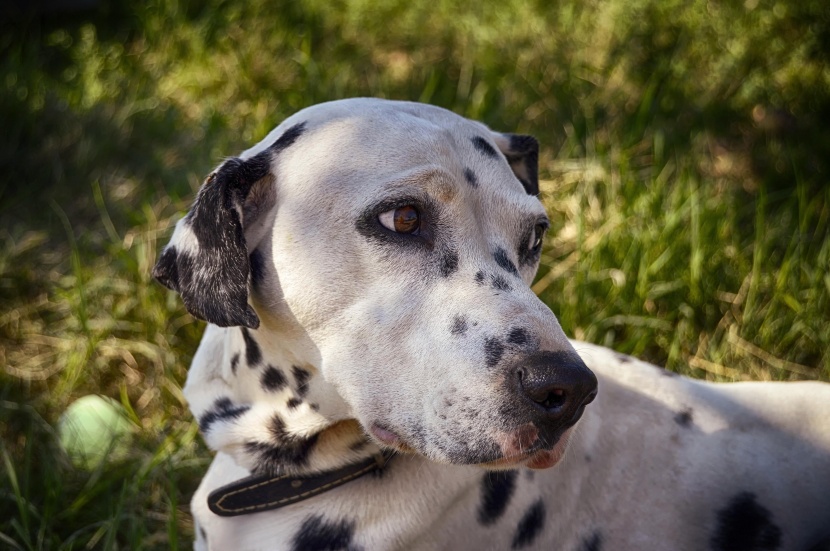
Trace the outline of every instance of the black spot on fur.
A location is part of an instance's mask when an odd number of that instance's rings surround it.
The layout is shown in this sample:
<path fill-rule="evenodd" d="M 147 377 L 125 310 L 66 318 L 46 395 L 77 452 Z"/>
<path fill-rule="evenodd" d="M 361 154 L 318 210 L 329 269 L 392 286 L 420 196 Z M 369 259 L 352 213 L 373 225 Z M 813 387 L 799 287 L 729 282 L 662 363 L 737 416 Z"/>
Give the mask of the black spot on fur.
<path fill-rule="evenodd" d="M 679 425 L 687 428 L 691 426 L 693 418 L 693 412 L 690 408 L 681 412 L 678 412 L 674 417 L 674 421 Z"/>
<path fill-rule="evenodd" d="M 468 327 L 466 318 L 463 316 L 454 316 L 453 323 L 451 329 L 451 333 L 454 335 L 463 335 L 467 331 Z"/>
<path fill-rule="evenodd" d="M 509 258 L 505 250 L 501 248 L 497 248 L 493 254 L 494 259 L 500 267 L 509 273 L 518 277 L 519 273 L 515 265 Z"/>
<path fill-rule="evenodd" d="M 264 280 L 265 274 L 265 263 L 262 252 L 258 249 L 255 249 L 249 256 L 251 280 L 254 285 L 259 285 Z"/>
<path fill-rule="evenodd" d="M 273 437 L 274 440 L 278 442 L 282 442 L 290 439 L 290 436 L 286 429 L 285 422 L 279 414 L 275 414 L 272 418 L 268 426 L 269 431 Z"/>
<path fill-rule="evenodd" d="M 499 339 L 492 337 L 488 337 L 485 341 L 484 347 L 486 356 L 486 363 L 488 367 L 493 367 L 500 361 L 503 355 L 505 348 L 504 344 Z"/>
<path fill-rule="evenodd" d="M 295 397 L 293 397 L 288 400 L 286 404 L 289 409 L 295 409 L 304 402 L 302 400 Z"/>
<path fill-rule="evenodd" d="M 602 536 L 599 530 L 595 531 L 589 536 L 583 539 L 581 546 L 579 551 L 602 551 Z"/>
<path fill-rule="evenodd" d="M 287 380 L 283 372 L 279 369 L 271 365 L 268 365 L 261 375 L 261 384 L 264 389 L 271 392 L 276 392 L 284 388 L 287 384 Z"/>
<path fill-rule="evenodd" d="M 478 519 L 481 524 L 487 526 L 494 524 L 505 512 L 516 487 L 517 471 L 497 471 L 486 473 L 483 477 L 481 487 L 482 496 L 480 505 L 478 511 Z"/>
<path fill-rule="evenodd" d="M 262 355 L 261 350 L 257 342 L 250 334 L 247 328 L 243 327 L 241 329 L 246 348 L 246 361 L 249 367 L 253 368 L 258 366 L 258 365 L 262 360 Z"/>
<path fill-rule="evenodd" d="M 514 345 L 519 346 L 525 346 L 531 344 L 531 337 L 528 331 L 525 328 L 519 327 L 511 329 L 508 335 L 507 342 Z"/>
<path fill-rule="evenodd" d="M 308 391 L 308 385 L 311 374 L 304 369 L 297 366 L 292 366 L 292 373 L 294 377 L 297 387 L 297 393 L 302 397 L 304 397 Z"/>
<path fill-rule="evenodd" d="M 414 423 L 410 430 L 411 435 L 410 435 L 416 446 L 422 449 L 426 447 L 426 432 L 422 424 L 418 423 Z"/>
<path fill-rule="evenodd" d="M 484 282 L 485 276 L 484 272 L 482 271 L 478 271 L 475 275 L 475 282 L 480 285 Z"/>
<path fill-rule="evenodd" d="M 292 144 L 302 135 L 305 130 L 306 122 L 301 122 L 287 129 L 268 149 L 273 153 L 277 153 L 285 149 Z"/>
<path fill-rule="evenodd" d="M 216 400 L 212 408 L 202 415 L 199 421 L 199 427 L 203 434 L 206 434 L 210 429 L 213 423 L 218 421 L 238 418 L 250 409 L 248 405 L 241 406 L 235 405 L 229 398 L 225 397 Z"/>
<path fill-rule="evenodd" d="M 512 541 L 511 549 L 519 549 L 531 545 L 542 530 L 544 526 L 545 514 L 545 507 L 543 501 L 540 499 L 533 504 L 525 513 L 520 520 Z"/>
<path fill-rule="evenodd" d="M 781 545 L 782 534 L 780 528 L 773 523 L 770 511 L 757 503 L 755 494 L 748 492 L 743 492 L 738 494 L 722 509 L 717 514 L 717 527 L 710 541 L 710 547 L 712 551 L 773 551 L 779 549 Z"/>
<path fill-rule="evenodd" d="M 476 176 L 474 172 L 469 168 L 464 168 L 464 176 L 466 180 L 470 185 L 470 186 L 475 188 L 478 187 L 478 181 Z"/>
<path fill-rule="evenodd" d="M 449 249 L 444 251 L 441 256 L 440 272 L 443 277 L 448 277 L 458 269 L 459 259 L 458 254 L 453 250 Z"/>
<path fill-rule="evenodd" d="M 284 421 L 276 414 L 269 424 L 268 429 L 276 443 L 249 441 L 244 444 L 245 451 L 255 457 L 256 465 L 253 470 L 256 474 L 281 472 L 286 465 L 297 466 L 306 466 L 308 458 L 318 438 L 317 433 L 307 438 L 295 436 L 288 433 Z"/>
<path fill-rule="evenodd" d="M 207 534 L 203 527 L 200 524 L 199 527 L 199 532 L 203 541 L 207 544 L 208 540 Z"/>
<path fill-rule="evenodd" d="M 491 158 L 497 158 L 500 156 L 497 152 L 493 147 L 485 138 L 478 136 L 471 138 L 471 140 L 475 148 L 480 152 Z"/>
<path fill-rule="evenodd" d="M 232 356 L 230 365 L 232 373 L 235 375 L 236 373 L 240 357 L 240 354 L 237 352 Z"/>
<path fill-rule="evenodd" d="M 615 356 L 618 361 L 623 364 L 628 363 L 632 361 L 631 357 L 624 354 L 618 353 L 616 353 Z"/>
<path fill-rule="evenodd" d="M 344 519 L 336 522 L 328 521 L 321 515 L 313 515 L 304 520 L 302 525 L 291 541 L 291 551 L 359 551 L 352 543 L 355 529 L 355 522 Z"/>
<path fill-rule="evenodd" d="M 510 291 L 511 287 L 507 281 L 499 275 L 491 275 L 491 285 L 493 289 L 501 291 Z"/>

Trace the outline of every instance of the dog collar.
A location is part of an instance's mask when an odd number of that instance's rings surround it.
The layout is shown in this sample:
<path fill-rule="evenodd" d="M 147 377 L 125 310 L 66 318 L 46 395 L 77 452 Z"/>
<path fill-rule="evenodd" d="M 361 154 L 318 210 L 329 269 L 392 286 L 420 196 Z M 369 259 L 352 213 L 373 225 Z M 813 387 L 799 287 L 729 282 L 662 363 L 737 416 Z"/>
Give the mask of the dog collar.
<path fill-rule="evenodd" d="M 218 516 L 235 516 L 277 509 L 315 496 L 342 485 L 372 472 L 384 469 L 395 452 L 384 451 L 362 462 L 348 465 L 339 469 L 308 476 L 268 475 L 253 475 L 221 487 L 211 492 L 207 499 L 209 509 Z"/>

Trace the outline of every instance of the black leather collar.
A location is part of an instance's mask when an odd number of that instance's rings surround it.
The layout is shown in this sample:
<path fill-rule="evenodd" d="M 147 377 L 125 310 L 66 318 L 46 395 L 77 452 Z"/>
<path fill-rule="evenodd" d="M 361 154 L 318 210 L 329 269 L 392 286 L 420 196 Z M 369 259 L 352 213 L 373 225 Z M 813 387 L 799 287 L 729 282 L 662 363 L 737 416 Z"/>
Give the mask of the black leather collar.
<path fill-rule="evenodd" d="M 209 509 L 218 516 L 235 516 L 271 510 L 302 501 L 349 482 L 369 473 L 384 469 L 394 452 L 383 452 L 367 460 L 338 469 L 309 476 L 267 475 L 250 476 L 219 488 L 210 493 L 207 500 Z"/>

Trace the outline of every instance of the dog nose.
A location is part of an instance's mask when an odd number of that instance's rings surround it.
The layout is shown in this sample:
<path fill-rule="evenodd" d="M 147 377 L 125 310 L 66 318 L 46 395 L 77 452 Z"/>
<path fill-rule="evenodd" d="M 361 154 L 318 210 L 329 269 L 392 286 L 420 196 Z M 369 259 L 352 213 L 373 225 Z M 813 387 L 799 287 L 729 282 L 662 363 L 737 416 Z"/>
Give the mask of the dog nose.
<path fill-rule="evenodd" d="M 597 378 L 574 352 L 545 351 L 535 353 L 519 361 L 513 369 L 518 392 L 530 406 L 534 419 L 549 428 L 566 428 L 576 423 L 582 415 L 585 406 L 595 399 L 597 392 Z"/>

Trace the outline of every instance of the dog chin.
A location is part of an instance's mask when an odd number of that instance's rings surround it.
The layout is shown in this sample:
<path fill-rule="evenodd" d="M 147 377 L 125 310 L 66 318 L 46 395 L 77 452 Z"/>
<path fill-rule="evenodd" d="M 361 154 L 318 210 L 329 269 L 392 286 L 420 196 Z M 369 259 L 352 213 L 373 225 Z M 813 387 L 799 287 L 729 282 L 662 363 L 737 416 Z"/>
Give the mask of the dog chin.
<path fill-rule="evenodd" d="M 519 451 L 514 448 L 502 445 L 502 450 L 495 459 L 489 459 L 497 454 L 487 454 L 489 458 L 475 457 L 448 457 L 434 458 L 429 454 L 420 452 L 402 439 L 399 435 L 373 422 L 368 432 L 385 447 L 394 449 L 400 452 L 423 455 L 429 459 L 441 463 L 473 465 L 489 470 L 506 470 L 524 467 L 532 469 L 545 469 L 555 466 L 565 455 L 571 430 L 567 430 L 560 436 L 552 447 L 539 449 L 537 441 L 537 446 L 528 446 L 528 451 Z"/>
<path fill-rule="evenodd" d="M 522 453 L 515 455 L 508 455 L 496 460 L 478 464 L 478 466 L 488 470 L 506 470 L 524 467 L 537 470 L 550 468 L 556 465 L 564 456 L 566 452 L 569 438 L 571 431 L 566 431 L 552 448 L 548 449 L 539 449 Z"/>
<path fill-rule="evenodd" d="M 369 428 L 369 434 L 377 440 L 382 446 L 393 449 L 400 452 L 407 453 L 418 453 L 415 449 L 404 441 L 399 435 L 384 427 L 377 423 L 372 423 Z"/>

